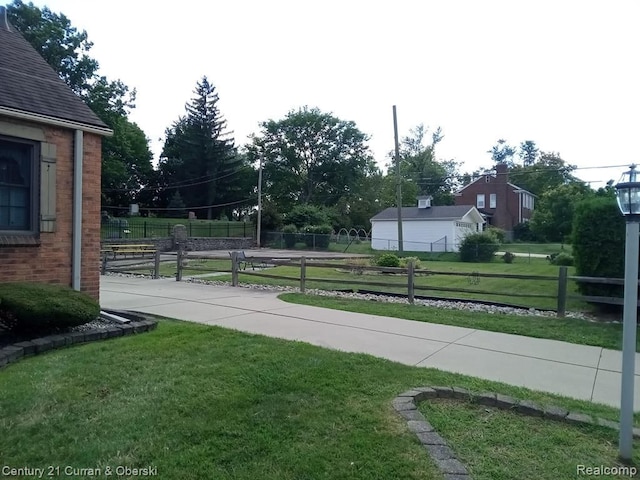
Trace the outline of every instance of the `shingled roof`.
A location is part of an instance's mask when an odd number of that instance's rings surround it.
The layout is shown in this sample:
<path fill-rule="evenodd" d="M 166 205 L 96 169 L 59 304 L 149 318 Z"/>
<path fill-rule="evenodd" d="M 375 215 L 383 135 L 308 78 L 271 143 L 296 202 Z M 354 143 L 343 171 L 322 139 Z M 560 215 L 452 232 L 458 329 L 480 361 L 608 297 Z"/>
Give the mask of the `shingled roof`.
<path fill-rule="evenodd" d="M 470 205 L 455 205 L 451 206 L 433 206 L 428 208 L 408 207 L 402 207 L 401 214 L 403 220 L 442 220 L 459 219 L 463 217 L 474 207 Z M 384 210 L 371 218 L 371 221 L 397 221 L 397 207 L 391 207 Z"/>
<path fill-rule="evenodd" d="M 0 106 L 21 112 L 36 114 L 74 122 L 89 126 L 107 129 L 107 125 L 71 90 L 43 58 L 19 32 L 6 21 L 4 7 L 0 7 Z"/>

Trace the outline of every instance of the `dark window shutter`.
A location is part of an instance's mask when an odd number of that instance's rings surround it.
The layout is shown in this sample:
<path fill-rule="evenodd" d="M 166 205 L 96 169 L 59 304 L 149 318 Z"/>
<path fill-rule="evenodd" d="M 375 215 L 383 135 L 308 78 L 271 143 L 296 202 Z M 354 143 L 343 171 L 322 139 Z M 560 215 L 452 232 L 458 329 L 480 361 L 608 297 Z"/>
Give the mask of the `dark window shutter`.
<path fill-rule="evenodd" d="M 41 143 L 40 176 L 40 232 L 56 232 L 56 144 Z"/>

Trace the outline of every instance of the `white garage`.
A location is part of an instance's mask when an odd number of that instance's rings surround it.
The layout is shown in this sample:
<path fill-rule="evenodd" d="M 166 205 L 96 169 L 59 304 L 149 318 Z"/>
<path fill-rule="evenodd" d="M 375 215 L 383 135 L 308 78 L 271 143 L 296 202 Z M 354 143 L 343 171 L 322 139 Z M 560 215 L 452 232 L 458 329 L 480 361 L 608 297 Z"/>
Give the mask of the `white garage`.
<path fill-rule="evenodd" d="M 482 214 L 473 205 L 431 206 L 430 197 L 419 197 L 417 207 L 402 207 L 401 212 L 403 244 L 403 251 L 430 252 L 456 252 L 462 239 L 468 234 L 482 231 L 484 222 Z M 398 250 L 398 212 L 396 207 L 389 207 L 371 218 L 372 229 L 371 234 L 371 245 L 373 250 Z"/>

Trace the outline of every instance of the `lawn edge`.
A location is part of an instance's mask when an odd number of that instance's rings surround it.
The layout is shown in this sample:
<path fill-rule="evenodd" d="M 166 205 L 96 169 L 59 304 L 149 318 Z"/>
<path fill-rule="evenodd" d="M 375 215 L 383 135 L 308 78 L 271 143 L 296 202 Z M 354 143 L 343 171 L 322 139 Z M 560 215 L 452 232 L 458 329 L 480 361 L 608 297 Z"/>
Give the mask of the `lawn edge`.
<path fill-rule="evenodd" d="M 157 327 L 158 320 L 152 317 L 138 312 L 126 311 L 118 311 L 119 314 L 133 320 L 127 323 L 112 325 L 102 329 L 93 328 L 89 330 L 47 335 L 29 340 L 19 342 L 0 348 L 0 369 L 27 357 L 38 355 L 54 350 L 68 347 L 73 345 L 93 342 L 152 331 Z"/>
<path fill-rule="evenodd" d="M 446 441 L 434 428 L 427 419 L 418 409 L 418 405 L 426 400 L 441 399 L 453 399 L 512 411 L 522 415 L 543 418 L 571 425 L 598 426 L 619 430 L 619 423 L 579 412 L 570 411 L 560 407 L 552 406 L 541 407 L 536 403 L 526 399 L 520 400 L 513 397 L 492 392 L 475 393 L 461 387 L 429 386 L 413 388 L 400 394 L 393 399 L 392 404 L 394 409 L 406 422 L 407 428 L 416 435 L 420 443 L 427 452 L 433 462 L 447 480 L 471 480 L 472 478 L 467 468 L 457 457 L 454 451 L 448 446 Z M 633 427 L 633 438 L 640 439 L 640 427 Z"/>

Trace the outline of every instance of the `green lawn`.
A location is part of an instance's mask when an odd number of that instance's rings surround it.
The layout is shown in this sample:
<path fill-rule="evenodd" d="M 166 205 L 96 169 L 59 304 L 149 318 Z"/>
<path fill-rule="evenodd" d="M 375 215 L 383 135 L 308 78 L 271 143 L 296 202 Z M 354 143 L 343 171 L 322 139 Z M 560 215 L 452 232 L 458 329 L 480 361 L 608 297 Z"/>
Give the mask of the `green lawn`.
<path fill-rule="evenodd" d="M 55 465 L 79 468 L 156 467 L 157 478 L 176 479 L 389 479 L 442 479 L 415 437 L 391 408 L 391 400 L 402 391 L 421 385 L 457 385 L 476 392 L 493 391 L 615 420 L 619 417 L 616 409 L 429 369 L 405 366 L 365 355 L 343 353 L 294 342 L 249 335 L 220 328 L 174 321 L 161 321 L 158 329 L 150 333 L 73 347 L 22 360 L 0 370 L 0 453 L 3 465 L 38 467 Z M 562 459 L 563 470 L 594 458 L 608 465 L 615 463 L 615 434 L 586 431 L 577 438 L 576 457 Z M 564 436 L 551 436 L 533 429 L 527 435 L 547 444 L 549 449 L 564 448 Z M 516 479 L 519 459 L 507 456 L 494 461 L 508 465 Z M 528 452 L 528 459 L 539 464 L 546 462 L 546 452 Z M 513 428 L 514 441 L 523 436 Z M 476 461 L 483 451 L 470 454 Z M 65 478 L 87 478 L 79 474 Z"/>
<path fill-rule="evenodd" d="M 554 309 L 558 306 L 556 298 L 527 297 L 523 295 L 542 295 L 553 297 L 557 294 L 557 283 L 558 267 L 550 264 L 544 259 L 531 259 L 531 263 L 517 261 L 509 265 L 497 260 L 490 263 L 470 263 L 439 261 L 435 262 L 422 262 L 421 268 L 434 272 L 436 274 L 418 274 L 415 279 L 416 295 L 434 296 L 438 297 L 486 300 L 542 309 Z M 337 261 L 336 268 L 314 267 L 312 262 L 308 262 L 306 272 L 307 279 L 306 287 L 330 290 L 372 290 L 396 293 L 407 293 L 406 276 L 402 275 L 373 273 L 356 273 L 337 266 L 345 264 L 345 261 Z M 278 266 L 263 273 L 287 277 L 287 279 L 264 278 L 253 275 L 251 269 L 240 273 L 239 282 L 249 283 L 299 286 L 300 270 L 298 266 Z M 473 272 L 489 274 L 504 274 L 553 276 L 553 280 L 527 280 L 517 279 L 474 277 Z M 570 310 L 591 310 L 587 304 L 577 300 L 569 299 L 566 307 Z M 577 286 L 571 280 L 568 285 L 568 294 L 577 294 Z M 389 284 L 389 286 L 367 285 L 366 282 L 377 282 Z M 470 293 L 463 290 L 478 290 L 490 293 Z M 355 267 L 362 262 L 353 261 Z M 453 291 L 440 291 L 442 287 Z M 573 274 L 573 268 L 569 268 L 569 274 Z M 312 279 L 324 279 L 316 282 Z M 458 273 L 463 275 L 452 275 Z"/>
<path fill-rule="evenodd" d="M 329 297 L 296 293 L 284 293 L 278 297 L 288 302 L 367 314 L 385 316 L 423 322 L 450 325 L 490 331 L 563 341 L 571 343 L 596 346 L 620 350 L 622 346 L 622 324 L 599 322 L 593 322 L 571 318 L 501 315 L 459 310 L 449 310 L 423 306 Z M 637 351 L 640 351 L 640 332 L 637 337 Z"/>
<path fill-rule="evenodd" d="M 576 478 L 578 465 L 593 467 L 605 466 L 610 467 L 623 466 L 617 461 L 615 447 L 618 435 L 610 429 L 592 426 L 572 426 L 521 415 L 517 413 L 453 400 L 438 400 L 421 403 L 420 409 L 437 431 L 445 438 L 458 457 L 468 468 L 474 480 L 493 480 L 535 478 L 541 480 L 552 480 Z M 609 479 L 630 478 L 623 475 L 607 476 L 596 477 Z"/>
<path fill-rule="evenodd" d="M 507 264 L 497 259 L 490 263 L 472 263 L 441 261 L 421 261 L 420 269 L 434 274 L 418 273 L 415 279 L 416 295 L 492 301 L 539 309 L 555 309 L 558 305 L 556 300 L 558 267 L 550 264 L 544 259 L 534 259 Z M 371 290 L 407 294 L 406 275 L 382 274 L 378 272 L 359 272 L 357 267 L 367 263 L 367 259 L 324 261 L 335 266 L 335 268 L 317 267 L 312 260 L 307 263 L 306 276 L 306 287 L 330 290 Z M 239 273 L 239 282 L 245 283 L 275 285 L 300 286 L 300 270 L 299 266 L 278 266 L 255 272 L 250 267 Z M 205 260 L 191 259 L 182 276 L 201 275 L 207 272 L 230 272 L 230 260 Z M 550 280 L 530 280 L 473 276 L 474 272 L 484 274 L 536 275 L 554 277 Z M 568 299 L 567 310 L 590 311 L 592 307 L 576 299 Z M 175 276 L 175 264 L 168 262 L 161 265 L 161 276 Z M 568 294 L 578 294 L 575 282 L 569 281 Z M 217 276 L 216 280 L 229 281 L 232 276 L 228 275 Z M 279 276 L 284 278 L 273 278 L 259 277 L 263 274 Z M 388 284 L 388 286 L 367 285 L 367 282 Z M 489 293 L 473 293 L 464 290 L 475 290 Z M 526 295 L 547 296 L 551 298 L 535 297 L 526 297 Z M 573 268 L 569 267 L 569 275 L 573 275 Z"/>

